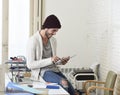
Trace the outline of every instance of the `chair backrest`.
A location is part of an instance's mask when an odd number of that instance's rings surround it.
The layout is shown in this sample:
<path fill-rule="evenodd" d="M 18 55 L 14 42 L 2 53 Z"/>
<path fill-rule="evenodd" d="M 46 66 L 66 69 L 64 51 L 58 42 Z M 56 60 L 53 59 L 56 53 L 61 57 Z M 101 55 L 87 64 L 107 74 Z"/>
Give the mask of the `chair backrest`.
<path fill-rule="evenodd" d="M 116 82 L 115 81 L 114 93 L 113 91 L 114 94 L 112 95 L 120 95 L 120 71 L 117 75 Z"/>
<path fill-rule="evenodd" d="M 112 88 L 113 90 L 114 87 L 117 75 L 115 72 L 111 71 L 109 71 L 107 75 L 106 80 L 105 87 L 110 88 Z M 104 91 L 104 95 L 113 95 L 113 91 L 106 91 L 108 90 Z"/>

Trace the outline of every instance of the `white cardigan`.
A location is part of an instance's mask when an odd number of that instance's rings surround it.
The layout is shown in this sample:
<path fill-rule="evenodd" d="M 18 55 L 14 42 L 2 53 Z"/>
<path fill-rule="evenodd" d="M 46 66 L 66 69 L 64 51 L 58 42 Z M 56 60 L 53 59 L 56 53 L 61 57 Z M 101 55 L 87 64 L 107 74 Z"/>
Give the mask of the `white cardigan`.
<path fill-rule="evenodd" d="M 43 59 L 42 60 L 43 46 L 42 39 L 39 33 L 39 31 L 37 31 L 29 40 L 27 46 L 27 57 L 26 55 L 27 62 L 27 66 L 30 70 L 31 68 L 31 78 L 34 80 L 39 80 L 39 76 L 40 68 L 45 67 L 49 65 L 52 65 L 53 64 L 51 58 Z M 53 56 L 56 55 L 56 39 L 53 37 L 51 37 L 50 40 L 52 50 Z M 57 67 L 58 66 L 54 66 L 57 68 L 53 68 L 59 71 Z"/>

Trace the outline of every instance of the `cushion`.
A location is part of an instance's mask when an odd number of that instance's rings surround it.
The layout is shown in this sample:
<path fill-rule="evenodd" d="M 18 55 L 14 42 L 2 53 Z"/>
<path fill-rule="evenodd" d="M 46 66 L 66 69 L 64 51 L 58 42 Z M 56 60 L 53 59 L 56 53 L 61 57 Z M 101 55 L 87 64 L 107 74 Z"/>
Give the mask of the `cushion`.
<path fill-rule="evenodd" d="M 95 63 L 90 66 L 90 67 L 97 76 L 99 79 L 99 71 L 100 63 L 99 65 L 96 61 Z"/>

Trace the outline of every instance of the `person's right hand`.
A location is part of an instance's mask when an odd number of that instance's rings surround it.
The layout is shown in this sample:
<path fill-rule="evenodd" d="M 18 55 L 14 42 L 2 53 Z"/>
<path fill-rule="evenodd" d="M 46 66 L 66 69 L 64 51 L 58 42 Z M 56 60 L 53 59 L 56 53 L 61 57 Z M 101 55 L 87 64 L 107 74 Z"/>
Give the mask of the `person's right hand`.
<path fill-rule="evenodd" d="M 69 55 L 68 57 L 64 57 L 61 59 L 62 65 L 64 65 L 69 61 L 70 57 Z"/>
<path fill-rule="evenodd" d="M 53 63 L 55 63 L 60 60 L 62 59 L 57 56 L 53 56 L 51 59 Z"/>

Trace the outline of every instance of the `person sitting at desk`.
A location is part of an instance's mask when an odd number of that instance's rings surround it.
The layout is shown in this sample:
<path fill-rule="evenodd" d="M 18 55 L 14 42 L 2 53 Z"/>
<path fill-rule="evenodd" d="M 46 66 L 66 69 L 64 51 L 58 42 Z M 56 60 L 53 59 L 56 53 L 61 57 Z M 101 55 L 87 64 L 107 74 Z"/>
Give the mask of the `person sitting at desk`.
<path fill-rule="evenodd" d="M 49 15 L 45 20 L 42 26 L 42 29 L 36 32 L 29 40 L 27 46 L 27 67 L 31 69 L 31 78 L 34 80 L 39 80 L 39 76 L 42 76 L 45 81 L 48 82 L 58 83 L 60 85 L 71 95 L 75 95 L 75 92 L 73 86 L 71 84 L 63 74 L 59 70 L 57 65 L 64 65 L 69 61 L 70 57 L 65 57 L 61 58 L 56 55 L 56 39 L 52 36 L 56 34 L 61 27 L 61 25 L 59 19 L 54 15 Z M 59 61 L 60 59 L 60 62 L 58 63 L 55 62 Z"/>

